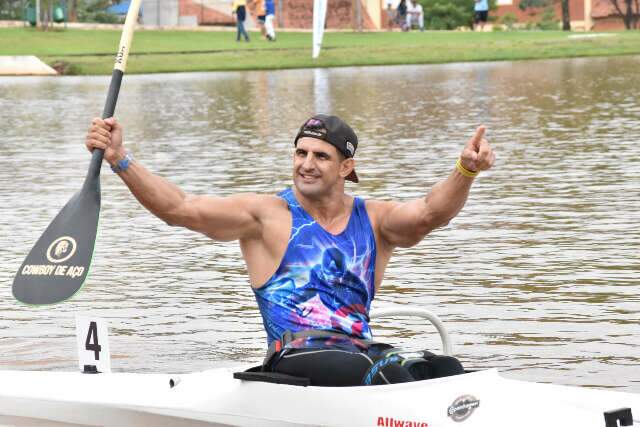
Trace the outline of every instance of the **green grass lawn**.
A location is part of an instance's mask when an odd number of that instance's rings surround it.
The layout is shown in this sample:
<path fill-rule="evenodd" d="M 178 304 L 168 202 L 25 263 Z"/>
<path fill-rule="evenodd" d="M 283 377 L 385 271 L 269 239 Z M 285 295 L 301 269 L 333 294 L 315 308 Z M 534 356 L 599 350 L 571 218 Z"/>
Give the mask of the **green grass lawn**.
<path fill-rule="evenodd" d="M 640 54 L 640 31 L 618 32 L 606 37 L 569 38 L 583 33 L 567 33 L 559 31 L 539 32 L 529 31 L 484 33 L 436 31 L 402 33 L 398 32 L 325 32 L 323 49 L 319 59 L 311 60 L 311 33 L 279 32 L 276 43 L 260 40 L 257 33 L 251 33 L 251 43 L 235 42 L 235 32 L 217 31 L 153 31 L 145 30 L 136 32 L 126 73 L 141 73 L 322 67 L 399 64 L 420 64 L 453 62 L 532 59 Z M 120 35 L 120 31 L 102 30 L 59 30 L 44 32 L 28 28 L 0 28 L 0 55 L 36 55 L 50 65 L 62 61 L 68 64 L 67 72 L 73 74 L 110 74 Z"/>

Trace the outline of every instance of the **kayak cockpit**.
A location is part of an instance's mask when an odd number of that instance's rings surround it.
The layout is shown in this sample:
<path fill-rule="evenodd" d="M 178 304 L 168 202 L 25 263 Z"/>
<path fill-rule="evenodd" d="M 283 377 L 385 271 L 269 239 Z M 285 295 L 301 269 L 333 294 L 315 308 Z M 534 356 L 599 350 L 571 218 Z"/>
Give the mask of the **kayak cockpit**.
<path fill-rule="evenodd" d="M 442 344 L 443 355 L 452 356 L 452 345 L 447 331 L 443 323 L 436 314 L 426 309 L 404 308 L 386 308 L 372 312 L 370 318 L 374 319 L 403 316 L 419 317 L 427 320 L 430 324 L 434 326 L 439 333 Z M 311 385 L 311 380 L 305 377 L 295 376 L 282 373 L 265 371 L 262 366 L 256 366 L 247 370 L 233 373 L 233 377 L 243 381 L 290 385 L 306 387 Z"/>

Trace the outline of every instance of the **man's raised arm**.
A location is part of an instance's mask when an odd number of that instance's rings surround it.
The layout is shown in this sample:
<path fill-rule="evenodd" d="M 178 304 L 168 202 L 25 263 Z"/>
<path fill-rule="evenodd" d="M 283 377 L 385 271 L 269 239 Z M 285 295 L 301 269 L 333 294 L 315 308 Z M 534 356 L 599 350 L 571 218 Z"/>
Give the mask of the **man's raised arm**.
<path fill-rule="evenodd" d="M 474 136 L 467 142 L 454 169 L 446 179 L 437 183 L 425 197 L 405 203 L 390 202 L 380 209 L 380 235 L 384 243 L 391 247 L 409 247 L 418 243 L 430 232 L 434 229 L 445 225 L 459 213 L 465 203 L 475 176 L 481 171 L 490 169 L 495 161 L 495 155 L 486 139 L 484 139 L 485 127 L 481 125 L 476 131 Z"/>
<path fill-rule="evenodd" d="M 122 142 L 123 136 L 122 128 L 114 118 L 103 120 L 97 118 L 92 121 L 86 140 L 86 146 L 91 151 L 96 148 L 105 150 L 104 158 L 115 170 L 141 204 L 156 216 L 171 225 L 182 226 L 202 233 L 216 240 L 227 241 L 251 237 L 260 232 L 260 225 L 258 208 L 261 204 L 259 198 L 267 196 L 249 195 L 239 195 L 223 198 L 187 195 L 180 188 L 161 177 L 151 173 L 139 163 L 130 158 Z"/>

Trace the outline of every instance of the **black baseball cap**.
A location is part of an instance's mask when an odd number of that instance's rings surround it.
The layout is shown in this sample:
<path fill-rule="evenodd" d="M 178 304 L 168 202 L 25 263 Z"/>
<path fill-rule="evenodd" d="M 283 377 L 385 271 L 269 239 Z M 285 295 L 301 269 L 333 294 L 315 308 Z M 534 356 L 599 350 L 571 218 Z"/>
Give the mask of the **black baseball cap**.
<path fill-rule="evenodd" d="M 309 137 L 323 140 L 331 144 L 339 150 L 346 158 L 353 158 L 358 145 L 358 139 L 353 129 L 337 116 L 321 114 L 317 114 L 306 121 L 301 127 L 294 141 L 294 146 L 296 146 L 299 139 L 303 137 Z M 354 169 L 345 179 L 358 183 L 359 181 Z"/>

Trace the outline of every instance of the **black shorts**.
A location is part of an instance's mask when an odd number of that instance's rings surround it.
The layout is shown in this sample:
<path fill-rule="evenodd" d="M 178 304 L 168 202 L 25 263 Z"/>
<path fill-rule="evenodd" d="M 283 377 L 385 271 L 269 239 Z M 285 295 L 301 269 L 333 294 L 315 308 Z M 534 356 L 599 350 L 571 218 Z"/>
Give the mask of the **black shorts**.
<path fill-rule="evenodd" d="M 336 349 L 292 349 L 285 351 L 275 358 L 271 366 L 271 371 L 298 377 L 308 378 L 313 386 L 347 386 L 370 385 L 409 382 L 424 379 L 442 377 L 464 373 L 462 366 L 455 357 L 436 355 L 426 351 L 421 352 L 420 362 L 414 363 L 387 363 L 390 358 L 380 357 L 380 351 L 364 352 L 353 352 Z"/>
<path fill-rule="evenodd" d="M 475 17 L 474 19 L 476 24 L 480 22 L 482 22 L 486 23 L 488 19 L 488 11 L 476 11 L 475 13 Z"/>
<path fill-rule="evenodd" d="M 266 15 L 260 15 L 256 17 L 258 18 L 257 19 L 260 24 L 264 24 L 266 20 Z"/>

